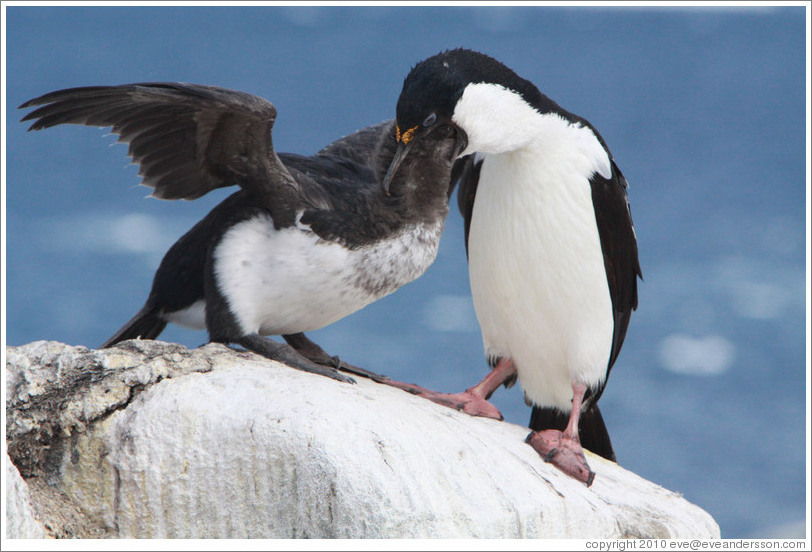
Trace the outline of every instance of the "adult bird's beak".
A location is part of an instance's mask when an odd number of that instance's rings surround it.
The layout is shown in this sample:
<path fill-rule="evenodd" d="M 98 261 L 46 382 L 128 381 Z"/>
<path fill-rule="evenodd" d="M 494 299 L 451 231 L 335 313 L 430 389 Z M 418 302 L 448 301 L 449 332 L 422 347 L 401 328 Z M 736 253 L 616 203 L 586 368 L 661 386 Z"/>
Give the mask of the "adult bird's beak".
<path fill-rule="evenodd" d="M 402 133 L 398 127 L 396 127 L 396 132 L 397 148 L 394 156 L 390 164 L 382 184 L 384 192 L 388 197 L 390 194 L 390 185 L 399 167 L 405 158 L 411 148 L 412 141 L 414 134 L 418 127 L 414 127 Z"/>

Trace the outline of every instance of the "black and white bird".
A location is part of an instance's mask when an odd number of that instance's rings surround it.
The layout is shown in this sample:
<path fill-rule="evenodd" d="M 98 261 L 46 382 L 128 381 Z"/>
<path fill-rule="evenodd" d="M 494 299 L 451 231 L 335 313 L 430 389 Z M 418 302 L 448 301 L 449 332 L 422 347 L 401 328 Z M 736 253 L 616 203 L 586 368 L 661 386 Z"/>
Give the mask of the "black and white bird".
<path fill-rule="evenodd" d="M 236 344 L 299 369 L 351 382 L 335 368 L 371 377 L 376 375 L 333 358 L 303 334 L 335 322 L 420 276 L 435 259 L 448 208 L 451 166 L 464 146 L 452 125 L 435 125 L 413 148 L 394 178 L 381 185 L 398 145 L 408 141 L 392 120 L 369 127 L 334 142 L 312 156 L 275 153 L 270 135 L 277 111 L 270 102 L 249 94 L 216 87 L 177 83 L 143 83 L 121 86 L 76 88 L 53 92 L 24 103 L 21 108 L 40 106 L 22 119 L 34 121 L 29 131 L 68 123 L 112 128 L 140 168 L 143 184 L 153 188 L 152 196 L 163 199 L 195 199 L 218 187 L 237 185 L 242 189 L 225 199 L 169 249 L 157 270 L 149 296 L 139 312 L 102 345 L 108 347 L 131 338 L 156 339 L 169 322 L 207 330 L 211 341 Z M 288 345 L 267 339 L 267 335 L 282 335 Z"/>
<path fill-rule="evenodd" d="M 637 277 L 642 277 L 627 193 L 627 184 L 602 137 L 588 121 L 565 110 L 499 61 L 475 51 L 455 48 L 418 63 L 407 76 L 397 106 L 397 125 L 412 138 L 408 144 L 401 143 L 393 165 L 405 161 L 435 124 L 453 125 L 467 145 L 455 170 L 460 172 L 458 200 L 464 220 L 470 284 L 486 355 L 494 370 L 478 385 L 460 394 L 428 397 L 474 414 L 500 417 L 487 400 L 499 384 L 512 385 L 517 376 L 529 404 L 533 405 L 528 442 L 548 461 L 589 485 L 594 477 L 580 446 L 615 461 L 614 451 L 597 404 L 626 335 L 631 313 L 637 306 Z M 389 178 L 399 173 L 390 169 Z"/>

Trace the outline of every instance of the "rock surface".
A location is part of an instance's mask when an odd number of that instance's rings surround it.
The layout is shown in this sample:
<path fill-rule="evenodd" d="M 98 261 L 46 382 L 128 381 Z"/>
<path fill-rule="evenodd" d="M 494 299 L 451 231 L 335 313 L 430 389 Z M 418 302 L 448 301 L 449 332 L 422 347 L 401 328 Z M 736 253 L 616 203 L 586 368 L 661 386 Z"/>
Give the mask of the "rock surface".
<path fill-rule="evenodd" d="M 596 480 L 590 489 L 543 462 L 525 442 L 527 428 L 466 415 L 359 377 L 355 386 L 298 371 L 254 355 L 213 344 L 193 350 L 161 342 L 135 340 L 98 352 L 47 341 L 7 348 L 7 434 L 9 454 L 30 487 L 37 516 L 43 522 L 38 500 L 61 500 L 68 515 L 44 524 L 50 536 L 229 538 L 510 538 L 533 537 L 578 538 L 719 538 L 719 527 L 707 513 L 678 495 L 587 452 Z M 35 536 L 37 528 L 27 525 L 19 536 Z"/>
<path fill-rule="evenodd" d="M 45 533 L 43 528 L 37 520 L 32 506 L 28 487 L 7 455 L 5 459 L 6 509 L 6 538 L 43 538 Z"/>

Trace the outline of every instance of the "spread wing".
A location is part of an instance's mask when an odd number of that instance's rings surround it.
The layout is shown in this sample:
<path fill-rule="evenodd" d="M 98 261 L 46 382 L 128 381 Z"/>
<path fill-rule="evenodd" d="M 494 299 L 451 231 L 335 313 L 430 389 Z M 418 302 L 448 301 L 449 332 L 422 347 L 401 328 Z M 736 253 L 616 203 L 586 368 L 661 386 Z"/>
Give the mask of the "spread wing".
<path fill-rule="evenodd" d="M 300 184 L 303 193 L 322 194 L 321 202 L 340 200 L 340 196 L 349 194 L 350 200 L 357 194 L 380 192 L 380 184 L 377 178 L 384 174 L 394 154 L 395 144 L 394 120 L 389 120 L 359 130 L 341 138 L 324 147 L 314 155 L 308 156 L 289 153 L 279 153 L 279 157 Z"/>
<path fill-rule="evenodd" d="M 394 153 L 395 146 L 394 133 L 394 120 L 389 120 L 364 128 L 333 142 L 318 152 L 316 156 L 325 156 L 347 160 L 369 168 L 377 174 L 385 171 Z M 391 140 L 385 140 L 391 136 Z M 379 158 L 386 155 L 384 159 Z"/>
<path fill-rule="evenodd" d="M 53 92 L 24 103 L 19 108 L 39 107 L 21 119 L 34 122 L 28 130 L 38 130 L 61 124 L 77 124 L 112 128 L 119 141 L 129 144 L 129 154 L 140 167 L 139 173 L 145 185 L 153 188 L 152 196 L 163 199 L 195 199 L 216 188 L 238 185 L 258 195 L 273 196 L 276 202 L 297 186 L 273 150 L 271 132 L 276 115 L 274 106 L 262 98 L 249 94 L 217 87 L 180 83 L 139 83 L 129 85 L 74 88 Z"/>

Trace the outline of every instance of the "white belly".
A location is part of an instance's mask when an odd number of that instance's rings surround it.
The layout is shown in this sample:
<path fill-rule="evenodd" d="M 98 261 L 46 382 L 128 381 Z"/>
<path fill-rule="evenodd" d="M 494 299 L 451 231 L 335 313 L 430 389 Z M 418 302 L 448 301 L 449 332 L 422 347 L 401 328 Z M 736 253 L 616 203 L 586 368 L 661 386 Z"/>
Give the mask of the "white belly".
<path fill-rule="evenodd" d="M 420 276 L 435 259 L 443 222 L 430 226 L 411 226 L 391 240 L 352 250 L 321 239 L 306 227 L 300 226 L 276 230 L 270 217 L 266 216 L 243 222 L 227 231 L 214 253 L 216 279 L 220 289 L 245 334 L 256 332 L 265 335 L 290 334 L 318 329 L 343 318 Z"/>
<path fill-rule="evenodd" d="M 535 404 L 569 410 L 572 397 L 571 383 L 575 380 L 594 386 L 604 379 L 611 348 L 613 325 L 611 301 L 591 197 L 591 189 L 587 178 L 576 178 L 563 166 L 561 174 L 539 171 L 537 165 L 519 152 L 486 157 L 482 169 L 469 233 L 469 270 L 472 293 L 487 355 L 513 358 L 525 395 Z"/>

